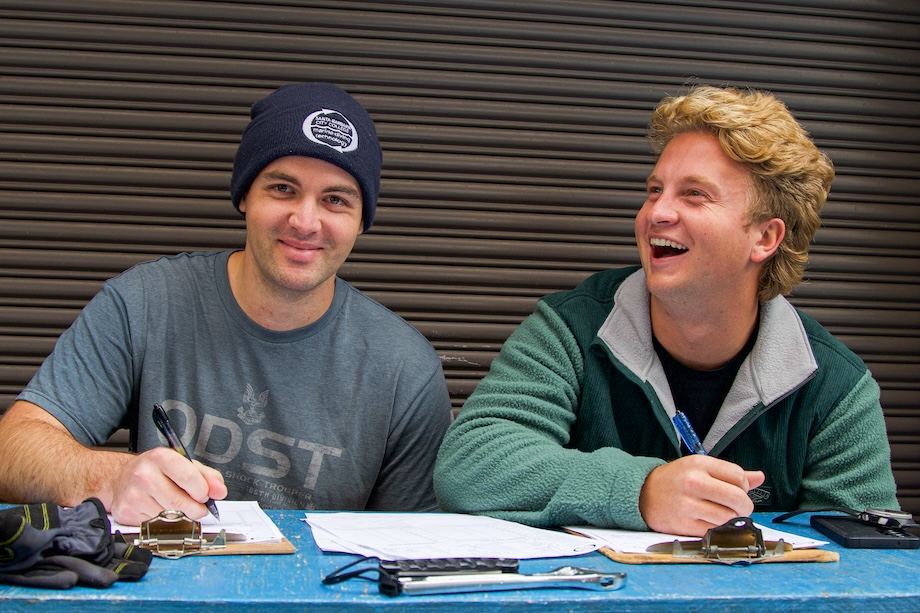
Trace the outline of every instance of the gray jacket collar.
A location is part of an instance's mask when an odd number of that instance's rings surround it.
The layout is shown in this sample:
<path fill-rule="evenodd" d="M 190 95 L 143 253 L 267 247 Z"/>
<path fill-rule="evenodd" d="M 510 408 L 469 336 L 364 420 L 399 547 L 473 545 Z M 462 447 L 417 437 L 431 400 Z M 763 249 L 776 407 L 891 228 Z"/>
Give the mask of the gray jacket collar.
<path fill-rule="evenodd" d="M 784 297 L 780 296 L 762 305 L 760 328 L 755 346 L 743 363 L 711 429 L 704 440 L 704 448 L 711 449 L 734 426 L 759 405 L 768 407 L 790 394 L 810 379 L 818 369 L 804 326 L 794 308 Z M 649 307 L 649 293 L 646 286 L 644 271 L 640 269 L 623 281 L 616 293 L 614 307 L 598 331 L 598 336 L 619 363 L 653 388 L 670 419 L 675 413 L 675 406 L 663 368 L 653 348 Z"/>

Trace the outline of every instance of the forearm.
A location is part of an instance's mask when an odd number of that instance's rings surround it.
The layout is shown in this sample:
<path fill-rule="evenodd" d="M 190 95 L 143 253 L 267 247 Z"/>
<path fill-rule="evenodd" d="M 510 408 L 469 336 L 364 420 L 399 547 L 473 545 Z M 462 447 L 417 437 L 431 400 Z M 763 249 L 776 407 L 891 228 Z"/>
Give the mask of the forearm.
<path fill-rule="evenodd" d="M 0 500 L 11 502 L 52 502 L 66 506 L 73 506 L 90 497 L 98 497 L 108 509 L 113 497 L 112 484 L 122 468 L 131 458 L 130 454 L 88 448 L 78 443 L 63 426 L 42 409 L 30 403 L 17 401 L 0 422 Z"/>
<path fill-rule="evenodd" d="M 469 424 L 471 428 L 481 429 L 480 433 L 457 431 L 457 440 L 450 435 L 442 449 L 435 476 L 436 490 L 445 510 L 488 514 L 497 517 L 537 526 L 550 526 L 579 524 L 636 529 L 646 529 L 638 509 L 638 496 L 645 478 L 651 470 L 664 462 L 654 458 L 633 457 L 618 449 L 608 448 L 589 453 L 566 448 L 559 444 L 515 428 L 508 428 L 499 434 L 486 425 Z"/>
<path fill-rule="evenodd" d="M 445 510 L 481 513 L 541 526 L 581 523 L 638 529 L 646 528 L 638 509 L 639 490 L 649 472 L 664 461 L 653 458 L 635 457 L 615 448 L 602 448 L 590 453 L 568 448 L 580 396 L 583 362 L 579 348 L 559 318 L 541 306 L 509 339 L 487 375 L 467 402 L 442 444 L 435 471 L 435 489 Z"/>

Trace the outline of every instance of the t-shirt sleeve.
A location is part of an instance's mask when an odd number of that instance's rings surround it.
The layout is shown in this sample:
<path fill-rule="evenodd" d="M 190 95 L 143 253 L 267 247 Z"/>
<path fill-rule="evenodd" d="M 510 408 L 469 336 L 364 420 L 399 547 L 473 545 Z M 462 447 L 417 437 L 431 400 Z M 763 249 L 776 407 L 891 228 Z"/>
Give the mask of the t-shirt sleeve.
<path fill-rule="evenodd" d="M 38 405 L 58 419 L 72 434 L 83 445 L 98 445 L 104 443 L 114 431 L 125 426 L 125 417 L 134 393 L 132 382 L 133 365 L 130 329 L 126 306 L 112 281 L 105 283 L 100 291 L 82 311 L 72 325 L 59 338 L 53 351 L 18 398 Z"/>

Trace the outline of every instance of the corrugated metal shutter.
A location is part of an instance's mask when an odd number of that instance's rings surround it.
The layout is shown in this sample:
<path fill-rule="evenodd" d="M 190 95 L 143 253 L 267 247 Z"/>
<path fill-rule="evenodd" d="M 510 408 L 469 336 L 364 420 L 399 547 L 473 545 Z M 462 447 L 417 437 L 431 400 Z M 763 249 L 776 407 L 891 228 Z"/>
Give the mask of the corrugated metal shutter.
<path fill-rule="evenodd" d="M 837 164 L 838 176 L 813 252 L 809 282 L 797 290 L 793 301 L 814 315 L 865 359 L 881 384 L 902 505 L 920 513 L 920 266 L 920 73 L 920 4 L 889 0 L 776 0 L 766 5 L 738 1 L 660 2 L 581 1 L 305 2 L 244 3 L 173 0 L 1 0 L 0 19 L 0 406 L 6 408 L 101 282 L 136 262 L 166 253 L 239 247 L 243 241 L 242 221 L 229 203 L 228 186 L 232 156 L 250 104 L 285 81 L 332 80 L 355 94 L 375 117 L 385 152 L 382 195 L 376 225 L 361 238 L 342 275 L 407 318 L 427 335 L 441 354 L 457 408 L 481 378 L 504 340 L 544 293 L 571 287 L 593 271 L 637 262 L 631 220 L 643 200 L 643 182 L 652 162 L 643 136 L 655 102 L 694 81 L 766 87 L 784 99 Z"/>

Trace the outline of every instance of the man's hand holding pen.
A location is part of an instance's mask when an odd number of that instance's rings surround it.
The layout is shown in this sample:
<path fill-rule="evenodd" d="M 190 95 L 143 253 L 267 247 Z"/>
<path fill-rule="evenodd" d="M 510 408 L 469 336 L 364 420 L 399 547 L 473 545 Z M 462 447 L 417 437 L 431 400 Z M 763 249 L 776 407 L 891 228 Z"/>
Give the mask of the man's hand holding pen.
<path fill-rule="evenodd" d="M 746 492 L 762 485 L 766 476 L 760 471 L 745 471 L 738 465 L 709 456 L 686 415 L 678 410 L 672 419 L 678 436 L 691 454 L 654 469 L 647 477 L 640 492 L 639 503 L 640 513 L 650 529 L 662 533 L 695 536 L 702 536 L 713 527 L 722 525 L 735 517 L 749 516 L 753 509 L 753 503 Z"/>
<path fill-rule="evenodd" d="M 121 463 L 116 476 L 108 485 L 112 490 L 99 495 L 116 521 L 128 525 L 137 525 L 168 509 L 179 510 L 192 519 L 199 519 L 217 511 L 213 501 L 225 498 L 228 492 L 221 473 L 192 459 L 178 436 L 173 430 L 163 408 L 158 406 L 153 410 L 154 422 L 167 440 L 169 447 L 157 447 L 140 454 L 110 454 L 110 458 L 117 458 Z"/>
<path fill-rule="evenodd" d="M 118 476 L 112 484 L 113 489 L 109 509 L 116 521 L 128 525 L 137 525 L 167 509 L 180 510 L 192 519 L 199 519 L 208 515 L 209 511 L 205 504 L 208 499 L 219 500 L 225 498 L 228 492 L 221 473 L 196 461 L 191 461 L 167 447 L 159 447 L 137 455 L 123 454 L 127 458 Z"/>
<path fill-rule="evenodd" d="M 766 475 L 760 471 L 745 471 L 740 466 L 711 456 L 697 454 L 683 457 L 658 467 L 650 472 L 640 492 L 639 508 L 643 518 L 651 530 L 664 533 L 694 536 L 703 536 L 710 528 L 720 525 L 736 517 L 749 516 L 753 511 L 753 503 L 746 492 L 763 484 Z"/>

